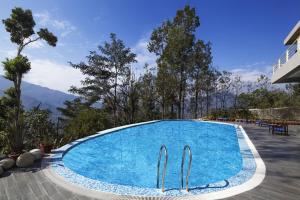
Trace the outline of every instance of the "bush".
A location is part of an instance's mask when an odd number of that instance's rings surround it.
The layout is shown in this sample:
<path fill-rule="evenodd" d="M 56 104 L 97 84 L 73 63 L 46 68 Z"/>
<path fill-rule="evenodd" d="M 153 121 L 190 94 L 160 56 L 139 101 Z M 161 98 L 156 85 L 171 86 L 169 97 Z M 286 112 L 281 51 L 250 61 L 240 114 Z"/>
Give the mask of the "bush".
<path fill-rule="evenodd" d="M 216 119 L 220 117 L 223 118 L 228 118 L 229 120 L 240 119 L 256 119 L 256 116 L 253 114 L 247 109 L 236 109 L 238 110 L 230 109 L 224 110 L 218 109 L 220 110 L 214 110 L 208 117 L 208 119 Z"/>
<path fill-rule="evenodd" d="M 8 134 L 6 132 L 2 131 L 0 131 L 0 153 L 5 154 L 11 153 L 10 152 L 11 149 L 9 143 Z"/>
<path fill-rule="evenodd" d="M 55 134 L 55 124 L 50 120 L 50 116 L 51 112 L 48 110 L 43 110 L 38 108 L 40 107 L 35 107 L 25 113 L 25 139 L 24 137 L 25 148 L 28 149 L 36 148 L 38 147 L 40 143 L 53 143 L 52 141 L 54 140 Z"/>
<path fill-rule="evenodd" d="M 94 134 L 99 131 L 103 130 L 110 127 L 110 124 L 106 114 L 103 110 L 99 109 L 91 108 L 86 108 L 82 110 L 81 110 L 78 115 L 73 118 L 69 120 L 65 128 L 64 129 L 65 134 L 61 140 L 60 145 L 67 143 L 74 140 Z"/>

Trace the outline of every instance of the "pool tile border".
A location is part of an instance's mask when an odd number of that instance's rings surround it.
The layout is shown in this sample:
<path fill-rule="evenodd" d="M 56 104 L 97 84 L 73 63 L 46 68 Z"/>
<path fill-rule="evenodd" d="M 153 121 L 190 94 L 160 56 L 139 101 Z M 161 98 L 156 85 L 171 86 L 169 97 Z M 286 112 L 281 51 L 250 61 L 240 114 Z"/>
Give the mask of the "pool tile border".
<path fill-rule="evenodd" d="M 162 121 L 160 120 L 138 123 L 115 128 L 102 131 L 97 134 L 80 139 L 70 143 L 58 149 L 54 150 L 52 155 L 48 159 L 44 159 L 43 164 L 46 168 L 44 172 L 46 176 L 56 183 L 68 189 L 81 194 L 90 196 L 94 198 L 101 197 L 101 198 L 105 197 L 111 199 L 120 198 L 120 194 L 122 196 L 159 197 L 176 197 L 176 199 L 184 198 L 188 197 L 188 199 L 217 199 L 232 196 L 254 188 L 262 182 L 265 176 L 265 166 L 254 146 L 241 126 L 220 122 L 215 122 L 205 121 L 209 123 L 216 123 L 230 125 L 235 127 L 237 135 L 241 153 L 243 160 L 243 168 L 239 173 L 227 180 L 218 182 L 211 184 L 202 186 L 192 190 L 188 193 L 184 191 L 173 190 L 169 190 L 163 193 L 159 189 L 149 188 L 143 188 L 111 184 L 87 178 L 74 172 L 63 165 L 62 157 L 68 150 L 81 143 L 90 139 L 106 134 L 112 133 L 118 130 L 135 126 Z"/>

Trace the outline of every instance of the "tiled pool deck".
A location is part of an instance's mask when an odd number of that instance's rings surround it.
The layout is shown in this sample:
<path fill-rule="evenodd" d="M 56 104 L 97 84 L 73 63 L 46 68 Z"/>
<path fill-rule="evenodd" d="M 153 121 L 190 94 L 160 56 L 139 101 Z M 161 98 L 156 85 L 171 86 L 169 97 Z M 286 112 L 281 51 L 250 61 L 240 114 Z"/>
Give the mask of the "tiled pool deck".
<path fill-rule="evenodd" d="M 300 133 L 295 128 L 291 128 L 290 136 L 269 135 L 267 128 L 256 127 L 253 125 L 246 125 L 244 127 L 247 133 L 266 164 L 267 170 L 266 177 L 262 184 L 254 189 L 227 199 L 299 199 L 300 193 L 299 186 L 300 188 Z M 6 172 L 3 177 L 0 178 L 0 200 L 11 199 L 50 199 L 54 200 L 67 199 L 91 199 L 84 196 L 80 196 L 56 185 L 46 177 L 44 175 L 40 167 L 40 163 L 36 163 L 36 166 L 31 169 L 24 170 L 16 169 Z M 130 197 L 120 197 L 117 199 L 130 199 Z M 153 199 L 144 197 L 145 198 L 131 198 L 134 199 Z M 160 199 L 170 199 L 172 198 L 162 198 Z"/>

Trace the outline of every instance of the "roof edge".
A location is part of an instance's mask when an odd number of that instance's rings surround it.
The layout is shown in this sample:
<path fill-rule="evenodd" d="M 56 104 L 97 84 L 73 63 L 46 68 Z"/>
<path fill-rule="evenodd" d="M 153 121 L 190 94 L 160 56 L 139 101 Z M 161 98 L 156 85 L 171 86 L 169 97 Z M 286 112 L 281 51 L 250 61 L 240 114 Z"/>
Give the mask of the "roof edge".
<path fill-rule="evenodd" d="M 294 26 L 292 30 L 284 40 L 284 45 L 289 45 L 293 43 L 298 37 L 300 34 L 300 19 L 295 26 Z"/>

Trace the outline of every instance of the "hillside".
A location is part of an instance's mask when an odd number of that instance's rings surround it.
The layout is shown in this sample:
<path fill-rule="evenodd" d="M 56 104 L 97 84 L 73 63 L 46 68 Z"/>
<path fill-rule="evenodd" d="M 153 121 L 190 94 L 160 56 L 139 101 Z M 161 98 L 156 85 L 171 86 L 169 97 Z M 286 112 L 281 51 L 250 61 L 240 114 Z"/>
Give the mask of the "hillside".
<path fill-rule="evenodd" d="M 60 113 L 55 108 L 63 106 L 63 102 L 67 100 L 71 100 L 75 98 L 77 98 L 73 95 L 54 90 L 44 87 L 26 82 L 22 82 L 22 102 L 25 108 L 25 109 L 29 109 L 40 104 L 41 104 L 41 107 L 45 109 L 49 109 L 52 113 L 53 118 L 57 117 Z M 12 83 L 1 76 L 0 77 L 0 96 L 3 96 L 4 92 L 7 88 L 12 86 Z"/>

